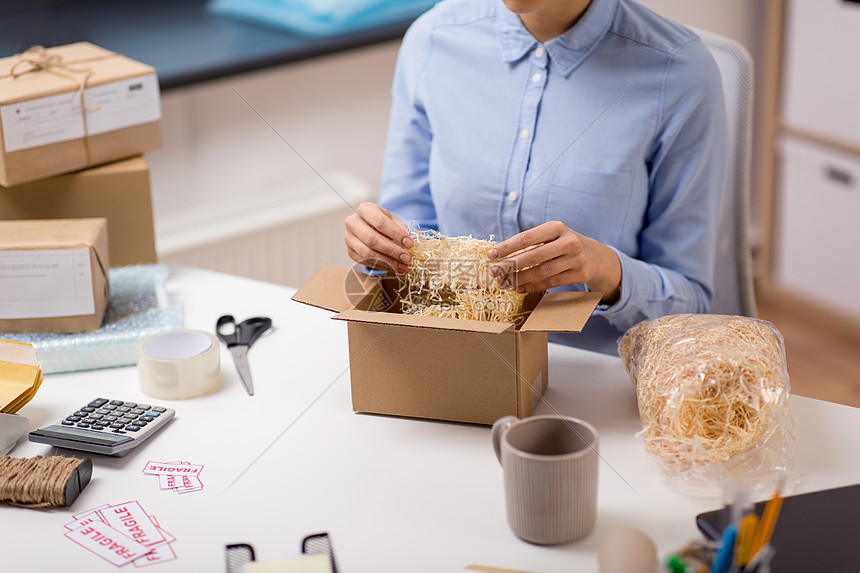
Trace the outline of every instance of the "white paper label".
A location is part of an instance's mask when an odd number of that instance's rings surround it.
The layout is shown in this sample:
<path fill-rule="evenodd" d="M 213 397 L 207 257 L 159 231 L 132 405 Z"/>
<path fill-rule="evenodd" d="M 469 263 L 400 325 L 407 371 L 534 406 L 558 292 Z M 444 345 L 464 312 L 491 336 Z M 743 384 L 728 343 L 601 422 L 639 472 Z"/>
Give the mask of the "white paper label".
<path fill-rule="evenodd" d="M 160 120 L 161 115 L 159 89 L 156 74 L 149 74 L 140 77 L 109 83 L 84 90 L 84 104 L 88 110 L 85 124 L 77 91 L 0 106 L 0 119 L 2 123 L 6 153 L 54 143 L 81 138 L 87 133 L 93 135 Z"/>
<path fill-rule="evenodd" d="M 89 249 L 71 249 L 16 251 L 0 251 L 0 319 L 18 319 L 90 315 L 95 313 L 95 308 Z"/>
<path fill-rule="evenodd" d="M 90 135 L 98 134 L 121 129 L 132 126 L 160 120 L 159 87 L 155 73 L 144 76 L 124 80 L 86 89 L 84 93 L 84 102 L 87 109 L 87 130 Z"/>
<path fill-rule="evenodd" d="M 82 138 L 85 132 L 84 121 L 78 99 L 77 91 L 0 106 L 5 149 L 6 153 L 54 143 Z"/>

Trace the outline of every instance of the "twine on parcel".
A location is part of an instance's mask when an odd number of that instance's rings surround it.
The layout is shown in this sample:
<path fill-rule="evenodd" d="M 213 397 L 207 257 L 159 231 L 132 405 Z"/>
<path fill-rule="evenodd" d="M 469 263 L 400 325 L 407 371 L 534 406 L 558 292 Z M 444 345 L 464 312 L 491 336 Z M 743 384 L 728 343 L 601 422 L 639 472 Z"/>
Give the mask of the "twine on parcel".
<path fill-rule="evenodd" d="M 31 47 L 24 52 L 14 55 L 19 59 L 12 67 L 10 71 L 11 78 L 15 79 L 24 74 L 35 72 L 44 71 L 69 80 L 77 85 L 77 96 L 82 116 L 85 137 L 88 133 L 87 113 L 96 111 L 100 109 L 100 105 L 90 108 L 86 107 L 84 99 L 84 92 L 93 70 L 86 68 L 75 68 L 64 62 L 59 54 L 51 54 L 42 46 L 37 45 Z M 87 165 L 91 162 L 89 145 L 86 136 L 84 141 Z M 23 65 L 30 65 L 28 69 L 21 70 L 17 69 Z M 73 74 L 83 74 L 82 78 L 77 77 Z"/>
<path fill-rule="evenodd" d="M 19 59 L 9 71 L 13 79 L 30 72 L 45 71 L 69 80 L 77 84 L 78 99 L 83 115 L 86 129 L 86 112 L 92 112 L 100 109 L 100 105 L 90 108 L 86 107 L 84 101 L 84 92 L 92 72 L 90 68 L 78 69 L 74 68 L 62 62 L 62 57 L 58 54 L 51 54 L 42 46 L 37 45 L 30 48 L 24 52 L 15 56 Z M 16 71 L 21 64 L 30 64 L 30 68 L 23 71 Z M 85 75 L 80 79 L 74 76 L 75 73 Z"/>

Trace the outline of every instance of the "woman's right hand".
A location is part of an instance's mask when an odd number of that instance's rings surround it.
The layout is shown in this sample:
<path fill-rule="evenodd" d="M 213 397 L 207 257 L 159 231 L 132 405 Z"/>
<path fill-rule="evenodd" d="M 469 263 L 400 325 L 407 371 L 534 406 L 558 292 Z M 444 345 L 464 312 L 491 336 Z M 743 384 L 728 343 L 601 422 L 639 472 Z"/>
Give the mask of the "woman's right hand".
<path fill-rule="evenodd" d="M 413 245 L 407 226 L 395 215 L 375 203 L 365 202 L 360 204 L 354 213 L 345 219 L 345 232 L 344 239 L 350 258 L 356 262 L 378 270 L 390 270 L 400 273 L 407 273 L 411 259 L 408 249 Z"/>

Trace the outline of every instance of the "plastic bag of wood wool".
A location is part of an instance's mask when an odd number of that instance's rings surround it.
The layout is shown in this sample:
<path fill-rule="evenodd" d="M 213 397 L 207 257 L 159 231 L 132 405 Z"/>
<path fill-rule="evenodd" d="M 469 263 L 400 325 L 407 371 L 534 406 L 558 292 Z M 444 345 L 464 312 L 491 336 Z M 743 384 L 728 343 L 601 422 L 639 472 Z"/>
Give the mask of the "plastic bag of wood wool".
<path fill-rule="evenodd" d="M 635 386 L 645 448 L 658 460 L 670 485 L 693 491 L 734 482 L 763 488 L 784 482 L 793 453 L 789 402 L 790 392 L 783 338 L 777 329 L 767 321 L 739 316 L 699 314 L 677 314 L 643 322 L 630 328 L 619 341 L 619 352 Z"/>

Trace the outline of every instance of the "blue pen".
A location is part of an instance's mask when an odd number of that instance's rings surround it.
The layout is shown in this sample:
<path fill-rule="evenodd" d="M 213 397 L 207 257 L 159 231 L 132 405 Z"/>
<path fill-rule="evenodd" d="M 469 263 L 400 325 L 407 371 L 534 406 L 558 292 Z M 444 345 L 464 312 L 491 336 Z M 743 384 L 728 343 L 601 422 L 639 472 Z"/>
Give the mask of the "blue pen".
<path fill-rule="evenodd" d="M 714 559 L 711 566 L 711 573 L 727 573 L 730 569 L 733 561 L 734 549 L 737 533 L 737 526 L 734 524 L 727 526 L 723 533 L 720 546 Z"/>

